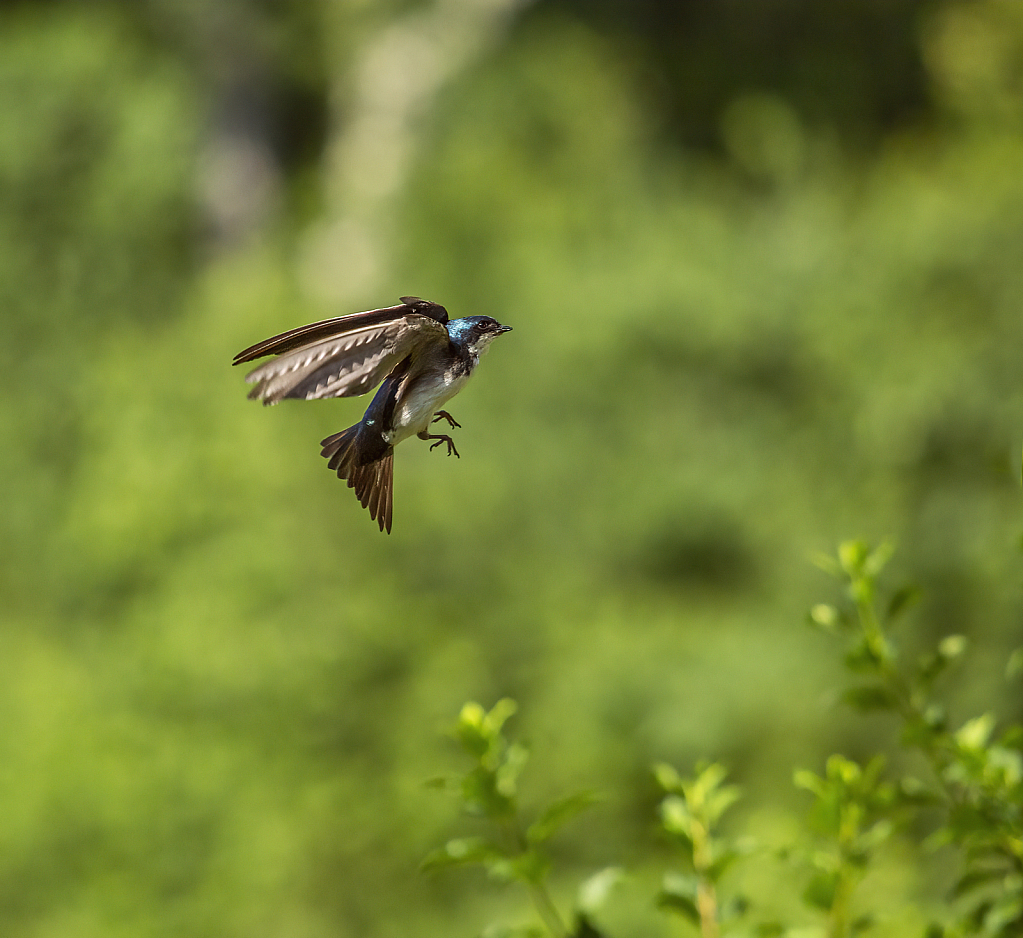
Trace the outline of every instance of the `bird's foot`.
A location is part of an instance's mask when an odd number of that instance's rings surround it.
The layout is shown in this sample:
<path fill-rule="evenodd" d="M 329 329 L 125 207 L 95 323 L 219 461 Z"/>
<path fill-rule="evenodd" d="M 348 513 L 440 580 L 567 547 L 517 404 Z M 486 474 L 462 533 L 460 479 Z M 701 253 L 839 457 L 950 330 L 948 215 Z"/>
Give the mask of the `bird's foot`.
<path fill-rule="evenodd" d="M 435 413 L 434 419 L 431 423 L 436 423 L 443 419 L 447 421 L 450 427 L 457 428 L 461 428 L 461 426 L 447 411 L 442 410 Z"/>
<path fill-rule="evenodd" d="M 424 431 L 418 434 L 419 438 L 425 440 L 436 440 L 430 447 L 431 451 L 442 444 L 447 444 L 447 455 L 449 456 L 453 453 L 456 457 L 461 458 L 451 437 L 446 435 L 437 435 L 429 434 Z"/>

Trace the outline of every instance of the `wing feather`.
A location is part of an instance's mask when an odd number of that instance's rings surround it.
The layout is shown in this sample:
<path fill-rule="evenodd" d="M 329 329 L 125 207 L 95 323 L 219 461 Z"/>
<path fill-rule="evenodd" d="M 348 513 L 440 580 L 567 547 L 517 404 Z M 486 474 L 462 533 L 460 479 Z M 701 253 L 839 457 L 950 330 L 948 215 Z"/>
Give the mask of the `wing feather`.
<path fill-rule="evenodd" d="M 406 304 L 404 314 L 396 318 L 370 323 L 363 319 L 357 328 L 350 328 L 354 318 L 370 314 L 356 314 L 292 331 L 253 347 L 280 349 L 277 358 L 258 367 L 247 375 L 246 380 L 254 385 L 248 397 L 272 404 L 284 399 L 318 399 L 361 395 L 372 389 L 404 358 L 416 348 L 449 341 L 447 330 L 438 319 L 408 309 Z M 313 341 L 301 341 L 292 335 L 304 331 L 303 338 L 313 335 L 320 337 Z M 238 361 L 248 360 L 249 349 L 239 355 Z M 274 353 L 263 350 L 251 357 Z"/>
<path fill-rule="evenodd" d="M 410 313 L 417 313 L 444 324 L 448 321 L 447 311 L 443 306 L 417 297 L 401 297 L 402 303 L 396 306 L 350 314 L 306 325 L 269 338 L 249 347 L 236 355 L 232 364 L 240 364 L 273 354 L 278 355 L 348 333 L 389 322 L 401 320 Z"/>

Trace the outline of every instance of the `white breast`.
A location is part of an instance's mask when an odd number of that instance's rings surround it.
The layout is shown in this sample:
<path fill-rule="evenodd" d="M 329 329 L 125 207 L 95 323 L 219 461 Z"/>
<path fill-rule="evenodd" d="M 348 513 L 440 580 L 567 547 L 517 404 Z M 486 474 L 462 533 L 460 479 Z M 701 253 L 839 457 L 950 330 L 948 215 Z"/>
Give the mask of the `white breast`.
<path fill-rule="evenodd" d="M 400 405 L 396 409 L 392 420 L 393 432 L 384 435 L 386 440 L 393 445 L 408 437 L 421 432 L 429 426 L 437 410 L 458 393 L 468 380 L 469 375 L 465 373 L 455 378 L 450 371 L 446 373 L 426 372 L 412 379 Z"/>

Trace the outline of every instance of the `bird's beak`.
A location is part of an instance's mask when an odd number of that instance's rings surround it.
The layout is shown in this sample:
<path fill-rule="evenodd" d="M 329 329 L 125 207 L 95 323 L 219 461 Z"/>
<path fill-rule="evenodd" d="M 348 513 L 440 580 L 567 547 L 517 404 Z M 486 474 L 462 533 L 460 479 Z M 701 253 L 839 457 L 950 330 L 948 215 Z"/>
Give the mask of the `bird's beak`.
<path fill-rule="evenodd" d="M 501 325 L 497 331 L 497 334 L 501 334 L 512 331 L 512 327 L 505 325 Z"/>

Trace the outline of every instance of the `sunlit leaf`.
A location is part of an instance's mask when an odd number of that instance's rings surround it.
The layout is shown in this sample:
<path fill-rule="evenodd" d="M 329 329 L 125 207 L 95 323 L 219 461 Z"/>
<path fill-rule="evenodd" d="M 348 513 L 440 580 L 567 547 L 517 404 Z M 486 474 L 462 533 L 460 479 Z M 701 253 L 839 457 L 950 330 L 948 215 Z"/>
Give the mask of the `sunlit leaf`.
<path fill-rule="evenodd" d="M 863 568 L 868 556 L 868 546 L 862 541 L 854 540 L 843 542 L 838 549 L 838 556 L 842 571 L 851 576 L 858 576 L 863 572 Z"/>
<path fill-rule="evenodd" d="M 605 868 L 590 876 L 580 885 L 577 895 L 576 906 L 580 911 L 591 915 L 597 912 L 604 904 L 609 894 L 623 879 L 625 875 L 623 868 L 615 866 Z"/>
<path fill-rule="evenodd" d="M 661 802 L 660 811 L 663 827 L 668 832 L 683 837 L 691 842 L 693 838 L 693 817 L 684 799 L 678 796 L 668 796 Z"/>
<path fill-rule="evenodd" d="M 939 642 L 938 651 L 943 658 L 951 661 L 961 656 L 965 651 L 969 642 L 964 635 L 954 634 L 945 637 Z"/>
<path fill-rule="evenodd" d="M 824 780 L 809 770 L 795 770 L 793 774 L 793 781 L 796 786 L 806 790 L 819 797 L 823 797 L 826 791 L 826 785 Z"/>
<path fill-rule="evenodd" d="M 985 746 L 995 725 L 995 719 L 992 713 L 986 713 L 967 722 L 955 734 L 955 738 L 958 744 L 966 749 L 978 750 Z"/>
<path fill-rule="evenodd" d="M 495 703 L 490 712 L 485 715 L 484 722 L 487 732 L 493 736 L 500 733 L 504 724 L 518 709 L 517 702 L 510 698 L 502 698 Z"/>
<path fill-rule="evenodd" d="M 666 792 L 677 793 L 682 793 L 682 780 L 675 768 L 666 763 L 659 763 L 653 766 L 654 776 L 657 782 Z"/>

